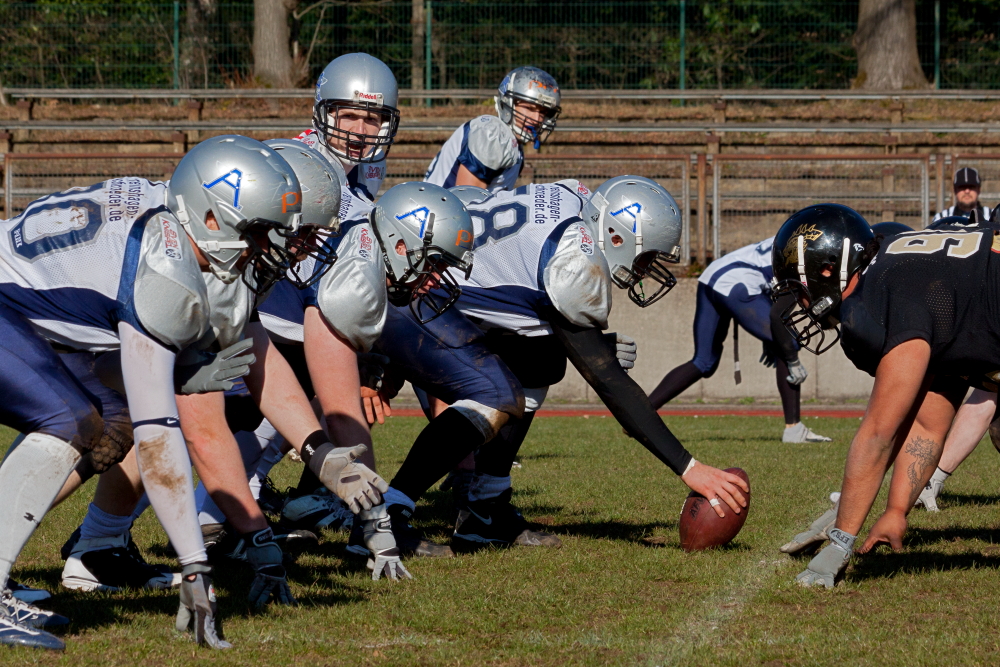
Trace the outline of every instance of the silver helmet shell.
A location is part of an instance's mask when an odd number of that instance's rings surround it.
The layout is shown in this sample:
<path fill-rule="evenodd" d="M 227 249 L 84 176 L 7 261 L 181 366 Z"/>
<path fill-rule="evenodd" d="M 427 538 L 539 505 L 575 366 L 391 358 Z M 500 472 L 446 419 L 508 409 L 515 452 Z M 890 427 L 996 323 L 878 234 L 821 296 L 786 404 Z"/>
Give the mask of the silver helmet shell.
<path fill-rule="evenodd" d="M 254 139 L 237 135 L 223 135 L 203 141 L 190 150 L 179 162 L 167 186 L 166 204 L 207 259 L 212 272 L 223 282 L 230 283 L 242 274 L 237 265 L 243 252 L 250 247 L 255 270 L 279 270 L 280 266 L 268 267 L 271 262 L 283 262 L 284 248 L 260 248 L 248 232 L 262 227 L 294 234 L 300 225 L 302 192 L 294 171 L 275 150 Z M 263 291 L 265 282 L 272 282 L 273 276 L 256 276 L 252 288 Z M 214 230 L 207 227 L 206 218 L 211 211 L 220 229 Z"/>
<path fill-rule="evenodd" d="M 555 128 L 558 115 L 561 111 L 561 96 L 558 85 L 553 77 L 541 69 L 530 66 L 522 66 L 512 70 L 505 76 L 498 89 L 498 95 L 494 97 L 496 109 L 501 121 L 507 124 L 522 143 L 533 142 L 534 149 L 538 149 Z M 545 114 L 539 125 L 532 121 L 515 108 L 518 101 L 537 105 L 545 110 Z"/>
<path fill-rule="evenodd" d="M 317 81 L 313 120 L 314 127 L 322 136 L 326 147 L 344 162 L 350 164 L 379 162 L 385 159 L 397 133 L 399 124 L 398 89 L 396 80 L 390 69 L 379 59 L 364 53 L 350 53 L 336 58 L 326 66 Z M 376 134 L 358 133 L 339 128 L 340 115 L 349 109 L 377 114 L 380 120 L 380 128 Z"/>
<path fill-rule="evenodd" d="M 394 186 L 381 197 L 370 215 L 374 229 L 382 250 L 388 276 L 388 298 L 395 305 L 408 304 L 421 322 L 426 322 L 441 314 L 459 298 L 461 290 L 449 274 L 449 270 L 459 270 L 467 277 L 471 272 L 474 235 L 472 219 L 462 202 L 458 197 L 442 187 L 424 182 L 409 182 Z"/>
<path fill-rule="evenodd" d="M 606 181 L 596 189 L 584 207 L 583 216 L 598 236 L 598 243 L 607 258 L 613 280 L 618 287 L 629 290 L 629 296 L 639 307 L 646 307 L 665 295 L 677 282 L 665 264 L 680 261 L 680 244 L 683 228 L 680 208 L 670 194 L 656 182 L 640 176 L 619 176 Z M 642 284 L 644 280 L 658 285 L 651 295 L 646 296 Z"/>
<path fill-rule="evenodd" d="M 459 198 L 463 204 L 467 206 L 473 203 L 481 202 L 490 197 L 492 193 L 488 190 L 474 185 L 451 186 L 448 190 Z"/>
<path fill-rule="evenodd" d="M 271 235 L 272 242 L 281 244 L 288 250 L 293 262 L 287 278 L 300 289 L 315 283 L 336 261 L 336 254 L 330 245 L 324 242 L 328 235 L 338 233 L 340 228 L 341 183 L 347 179 L 344 170 L 338 161 L 329 161 L 317 151 L 299 141 L 290 139 L 274 139 L 263 142 L 286 160 L 295 173 L 302 191 L 302 213 L 300 229 L 294 235 L 286 235 L 276 230 Z M 312 262 L 304 261 L 305 257 L 312 257 Z"/>

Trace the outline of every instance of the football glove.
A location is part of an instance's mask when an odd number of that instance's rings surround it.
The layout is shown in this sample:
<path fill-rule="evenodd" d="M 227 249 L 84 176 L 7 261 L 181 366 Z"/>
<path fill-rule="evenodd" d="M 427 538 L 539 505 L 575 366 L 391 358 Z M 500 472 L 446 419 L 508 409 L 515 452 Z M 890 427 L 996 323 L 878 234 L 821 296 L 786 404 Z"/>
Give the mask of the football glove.
<path fill-rule="evenodd" d="M 381 390 L 384 376 L 384 369 L 390 362 L 389 357 L 375 353 L 358 353 L 357 355 L 360 379 L 361 386 L 377 391 Z"/>
<path fill-rule="evenodd" d="M 616 357 L 621 367 L 627 371 L 634 367 L 634 363 L 637 358 L 637 346 L 635 340 L 627 336 L 620 333 L 609 333 L 604 336 L 609 342 L 614 344 L 616 349 Z"/>
<path fill-rule="evenodd" d="M 361 521 L 365 543 L 371 554 L 366 566 L 372 571 L 372 580 L 379 580 L 383 573 L 388 579 L 397 580 L 403 578 L 412 579 L 412 575 L 407 571 L 400 559 L 400 553 L 391 529 L 391 521 L 388 515 L 385 503 L 359 513 Z"/>
<path fill-rule="evenodd" d="M 814 552 L 824 542 L 828 539 L 828 531 L 834 527 L 839 507 L 839 498 L 832 508 L 824 513 L 817 519 L 811 523 L 808 529 L 794 536 L 792 540 L 780 547 L 779 551 L 792 555 L 802 555 Z"/>
<path fill-rule="evenodd" d="M 836 528 L 832 528 L 828 531 L 831 543 L 812 559 L 805 570 L 796 577 L 796 582 L 802 586 L 810 587 L 822 585 L 828 589 L 832 589 L 849 562 L 856 537 Z"/>
<path fill-rule="evenodd" d="M 767 341 L 764 341 L 762 352 L 759 362 L 767 368 L 771 368 L 776 366 L 776 362 L 774 353 Z"/>
<path fill-rule="evenodd" d="M 331 443 L 327 442 L 314 448 L 311 444 L 304 444 L 301 453 L 302 459 L 325 486 L 345 502 L 349 509 L 356 514 L 382 503 L 382 494 L 388 490 L 388 484 L 379 476 L 364 465 L 356 462 L 357 457 L 366 451 L 367 447 L 361 444 L 351 447 L 335 448 Z"/>
<path fill-rule="evenodd" d="M 185 395 L 223 391 L 227 391 L 233 388 L 235 380 L 246 375 L 256 359 L 252 352 L 246 353 L 253 345 L 253 338 L 240 341 L 216 354 L 208 351 L 189 349 L 178 355 L 174 373 L 176 393 Z"/>
<path fill-rule="evenodd" d="M 222 639 L 217 632 L 215 615 L 217 610 L 215 593 L 211 582 L 212 568 L 206 563 L 195 563 L 183 567 L 180 591 L 180 604 L 175 623 L 176 630 L 183 633 L 191 627 L 194 641 L 200 645 L 206 645 L 214 649 L 225 649 L 232 648 L 232 644 Z M 221 622 L 218 627 L 221 633 Z"/>
<path fill-rule="evenodd" d="M 802 363 L 797 358 L 795 360 L 787 364 L 789 372 L 789 375 L 785 377 L 789 384 L 797 386 L 802 384 L 808 378 L 808 372 Z"/>
<path fill-rule="evenodd" d="M 273 598 L 276 603 L 293 606 L 297 604 L 291 593 L 286 577 L 282 550 L 275 540 L 272 530 L 268 528 L 244 536 L 246 559 L 255 570 L 256 574 L 249 591 L 248 600 L 257 608 L 263 607 Z"/>

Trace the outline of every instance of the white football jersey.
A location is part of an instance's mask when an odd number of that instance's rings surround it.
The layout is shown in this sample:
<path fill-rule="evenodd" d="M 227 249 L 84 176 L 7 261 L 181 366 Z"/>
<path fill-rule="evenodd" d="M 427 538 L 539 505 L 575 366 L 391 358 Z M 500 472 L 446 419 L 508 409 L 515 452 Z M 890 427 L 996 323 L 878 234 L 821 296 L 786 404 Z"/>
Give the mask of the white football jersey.
<path fill-rule="evenodd" d="M 351 168 L 351 163 L 345 164 L 341 161 L 347 174 L 347 182 L 352 188 L 364 194 L 368 200 L 373 200 L 377 197 L 386 173 L 386 163 L 384 159 L 375 163 L 360 163 Z M 308 129 L 299 134 L 295 139 L 316 150 L 330 161 L 336 161 L 340 160 L 326 145 L 321 134 L 314 129 Z"/>
<path fill-rule="evenodd" d="M 728 296 L 735 285 L 741 284 L 745 286 L 749 295 L 755 295 L 768 291 L 773 275 L 771 255 L 773 243 L 773 236 L 756 244 L 749 245 L 731 252 L 712 262 L 709 265 L 699 278 L 699 282 L 706 285 L 724 296 Z"/>
<path fill-rule="evenodd" d="M 492 192 L 514 189 L 523 165 L 523 152 L 511 129 L 496 116 L 484 115 L 467 122 L 457 129 L 442 147 L 428 168 L 424 180 L 448 189 L 455 186 L 459 167 L 464 166 L 477 178 L 486 183 L 486 188 Z"/>
<path fill-rule="evenodd" d="M 0 301 L 23 315 L 44 338 L 76 349 L 96 351 L 116 349 L 119 345 L 117 325 L 123 320 L 167 345 L 184 347 L 206 331 L 209 308 L 204 280 L 184 231 L 165 206 L 166 185 L 136 177 L 124 177 L 85 187 L 77 187 L 35 200 L 16 218 L 0 222 Z"/>
<path fill-rule="evenodd" d="M 550 334 L 551 330 L 544 312 L 553 307 L 577 325 L 605 328 L 610 304 L 610 276 L 606 261 L 580 215 L 585 200 L 572 184 L 531 184 L 512 191 L 502 191 L 483 201 L 467 206 L 473 221 L 475 236 L 472 271 L 468 280 L 456 272 L 451 272 L 463 289 L 456 307 L 485 328 L 502 328 L 528 336 Z"/>

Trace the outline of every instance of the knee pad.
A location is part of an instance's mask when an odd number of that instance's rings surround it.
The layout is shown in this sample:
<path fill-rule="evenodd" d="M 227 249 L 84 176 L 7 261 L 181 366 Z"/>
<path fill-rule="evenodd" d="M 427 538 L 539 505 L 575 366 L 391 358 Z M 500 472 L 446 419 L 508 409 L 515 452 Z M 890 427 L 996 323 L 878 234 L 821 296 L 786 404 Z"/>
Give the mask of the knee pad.
<path fill-rule="evenodd" d="M 501 411 L 471 400 L 463 399 L 452 404 L 450 408 L 459 412 L 477 428 L 487 441 L 491 440 L 496 434 L 507 422 L 510 416 L 507 412 Z"/>
<path fill-rule="evenodd" d="M 82 480 L 85 481 L 96 474 L 101 474 L 122 461 L 133 447 L 134 439 L 132 424 L 127 408 L 105 415 L 103 422 L 103 430 L 97 444 L 83 455 L 76 469 Z"/>

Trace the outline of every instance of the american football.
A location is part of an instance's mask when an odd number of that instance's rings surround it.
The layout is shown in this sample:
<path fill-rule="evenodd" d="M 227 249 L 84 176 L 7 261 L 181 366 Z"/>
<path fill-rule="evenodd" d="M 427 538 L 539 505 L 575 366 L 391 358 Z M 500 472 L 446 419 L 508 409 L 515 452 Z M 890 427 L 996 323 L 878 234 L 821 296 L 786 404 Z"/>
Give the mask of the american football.
<path fill-rule="evenodd" d="M 679 521 L 680 545 L 686 551 L 698 551 L 726 545 L 737 536 L 745 524 L 750 508 L 751 495 L 749 491 L 744 494 L 747 504 L 738 515 L 724 505 L 725 517 L 719 517 L 710 504 L 710 500 L 693 490 L 685 500 Z M 738 475 L 749 485 L 748 474 L 742 468 L 729 468 L 724 471 Z"/>

